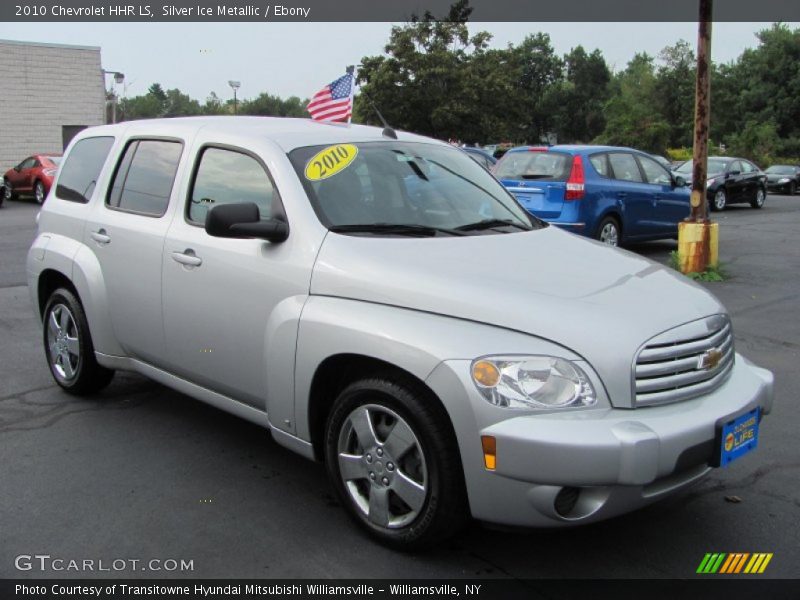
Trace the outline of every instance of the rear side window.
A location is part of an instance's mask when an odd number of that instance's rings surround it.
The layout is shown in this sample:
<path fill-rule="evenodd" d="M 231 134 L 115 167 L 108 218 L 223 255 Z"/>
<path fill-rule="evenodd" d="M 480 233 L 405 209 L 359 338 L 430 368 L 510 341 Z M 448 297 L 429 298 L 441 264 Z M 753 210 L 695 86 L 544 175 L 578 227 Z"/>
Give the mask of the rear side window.
<path fill-rule="evenodd" d="M 82 203 L 87 203 L 93 192 L 98 178 L 111 148 L 114 138 L 106 136 L 85 138 L 77 142 L 70 152 L 61 169 L 56 190 L 56 196 L 62 199 Z"/>
<path fill-rule="evenodd" d="M 282 213 L 276 191 L 270 178 L 260 163 L 251 156 L 236 151 L 209 146 L 202 151 L 191 192 L 187 216 L 190 221 L 199 224 L 204 224 L 207 212 L 213 207 L 221 204 L 240 203 L 255 203 L 258 207 L 261 220 L 269 219 Z"/>
<path fill-rule="evenodd" d="M 633 155 L 626 153 L 610 153 L 609 158 L 614 179 L 632 182 L 643 182 L 639 168 Z"/>
<path fill-rule="evenodd" d="M 499 179 L 526 180 L 548 180 L 565 181 L 569 175 L 572 162 L 571 157 L 563 153 L 534 151 L 522 151 L 518 152 L 507 152 L 495 167 L 495 176 Z"/>
<path fill-rule="evenodd" d="M 166 212 L 182 149 L 182 144 L 176 141 L 154 140 L 133 140 L 128 144 L 117 168 L 106 203 L 109 207 L 145 215 L 159 217 Z"/>

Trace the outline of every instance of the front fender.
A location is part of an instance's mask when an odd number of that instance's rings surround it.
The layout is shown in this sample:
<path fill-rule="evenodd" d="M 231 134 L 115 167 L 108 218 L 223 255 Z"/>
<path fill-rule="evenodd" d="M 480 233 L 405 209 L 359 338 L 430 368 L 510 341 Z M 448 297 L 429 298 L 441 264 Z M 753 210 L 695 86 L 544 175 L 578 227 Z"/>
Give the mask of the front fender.
<path fill-rule="evenodd" d="M 399 367 L 423 381 L 444 361 L 454 359 L 472 359 L 491 354 L 552 354 L 575 360 L 580 359 L 574 353 L 551 342 L 517 332 L 467 320 L 380 304 L 333 297 L 311 296 L 305 304 L 299 325 L 295 379 L 295 408 L 296 436 L 311 442 L 311 428 L 309 420 L 309 398 L 314 375 L 323 361 L 335 355 L 352 354 L 374 358 Z M 472 411 L 469 401 L 464 398 L 440 398 L 454 423 L 461 420 L 460 411 Z"/>

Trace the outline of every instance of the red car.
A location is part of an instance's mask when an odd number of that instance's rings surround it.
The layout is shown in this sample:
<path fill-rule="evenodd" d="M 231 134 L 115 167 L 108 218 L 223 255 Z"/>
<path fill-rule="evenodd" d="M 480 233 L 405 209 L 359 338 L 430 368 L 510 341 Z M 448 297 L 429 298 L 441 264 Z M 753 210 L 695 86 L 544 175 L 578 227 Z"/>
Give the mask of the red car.
<path fill-rule="evenodd" d="M 43 203 L 50 189 L 61 159 L 61 155 L 43 154 L 29 156 L 17 166 L 5 172 L 3 184 L 3 200 L 10 200 L 15 198 L 20 194 L 33 194 L 39 204 Z"/>

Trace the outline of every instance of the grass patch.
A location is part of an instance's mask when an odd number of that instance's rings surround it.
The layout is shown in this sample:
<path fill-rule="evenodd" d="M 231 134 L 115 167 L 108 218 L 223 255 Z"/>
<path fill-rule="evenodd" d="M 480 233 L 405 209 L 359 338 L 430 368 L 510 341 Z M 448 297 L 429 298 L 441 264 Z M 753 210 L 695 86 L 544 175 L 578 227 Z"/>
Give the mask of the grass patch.
<path fill-rule="evenodd" d="M 685 274 L 689 278 L 696 281 L 709 282 L 722 282 L 729 278 L 729 277 L 722 264 L 715 267 L 709 267 L 705 272 L 693 272 Z M 673 250 L 670 254 L 669 266 L 675 270 L 680 272 L 680 256 L 677 250 Z"/>

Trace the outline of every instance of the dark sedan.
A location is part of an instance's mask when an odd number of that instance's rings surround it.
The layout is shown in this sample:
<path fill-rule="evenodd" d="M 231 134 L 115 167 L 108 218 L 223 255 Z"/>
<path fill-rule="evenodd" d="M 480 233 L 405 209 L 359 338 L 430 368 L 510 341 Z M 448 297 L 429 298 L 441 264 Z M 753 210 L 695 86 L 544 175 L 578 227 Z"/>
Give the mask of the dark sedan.
<path fill-rule="evenodd" d="M 748 203 L 754 208 L 759 209 L 763 207 L 766 198 L 767 188 L 767 175 L 754 164 L 746 159 L 731 157 L 709 157 L 707 165 L 707 198 L 711 210 L 720 211 L 725 209 L 729 204 L 740 203 Z M 685 178 L 690 184 L 692 175 L 693 161 L 689 160 L 676 169 L 675 173 Z"/>
<path fill-rule="evenodd" d="M 767 176 L 767 187 L 769 192 L 776 193 L 782 193 L 790 195 L 795 195 L 800 184 L 800 167 L 789 165 L 772 165 L 765 172 Z"/>

